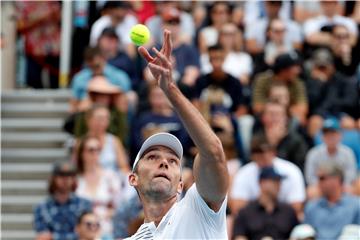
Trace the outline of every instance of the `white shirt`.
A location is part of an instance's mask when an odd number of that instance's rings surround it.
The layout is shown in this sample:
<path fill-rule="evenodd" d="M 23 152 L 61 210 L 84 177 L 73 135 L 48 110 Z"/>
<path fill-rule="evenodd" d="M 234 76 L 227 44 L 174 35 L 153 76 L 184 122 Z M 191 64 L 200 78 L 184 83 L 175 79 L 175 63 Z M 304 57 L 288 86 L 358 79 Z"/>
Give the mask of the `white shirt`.
<path fill-rule="evenodd" d="M 345 179 L 345 184 L 351 184 L 356 178 L 356 169 L 357 169 L 355 156 L 352 150 L 348 147 L 342 144 L 339 144 L 337 152 L 333 155 L 330 155 L 325 144 L 321 144 L 321 145 L 313 147 L 308 153 L 306 157 L 305 166 L 305 175 L 307 183 L 312 185 L 317 183 L 318 179 L 317 178 L 317 170 L 320 165 L 325 162 L 330 162 L 338 164 L 343 170 Z"/>
<path fill-rule="evenodd" d="M 247 74 L 250 75 L 252 71 L 253 66 L 252 61 L 250 55 L 244 52 L 231 52 L 226 55 L 226 56 L 222 67 L 225 72 L 235 77 L 236 78 L 240 78 L 243 74 Z M 200 56 L 201 70 L 202 74 L 207 74 L 213 71 L 212 66 L 210 63 L 208 54 L 203 54 Z"/>
<path fill-rule="evenodd" d="M 130 240 L 137 239 L 228 239 L 226 225 L 226 211 L 227 199 L 226 197 L 219 211 L 215 212 L 207 205 L 198 192 L 194 183 L 187 192 L 184 198 L 172 206 L 172 207 L 162 219 L 158 226 L 155 226 L 154 222 L 147 223 L 143 223 L 138 230 L 131 238 L 126 238 Z"/>
<path fill-rule="evenodd" d="M 297 166 L 290 162 L 276 157 L 273 161 L 273 165 L 276 170 L 282 175 L 286 176 L 281 182 L 280 190 L 279 195 L 279 201 L 286 202 L 286 203 L 303 202 L 306 196 L 305 191 L 304 179 L 300 170 Z M 260 170 L 258 166 L 255 162 L 250 162 L 240 169 L 236 175 L 234 179 L 230 197 L 233 199 L 240 199 L 249 201 L 255 199 L 259 196 L 260 192 L 259 181 Z"/>
<path fill-rule="evenodd" d="M 357 26 L 355 22 L 350 18 L 345 17 L 343 16 L 337 15 L 330 19 L 323 15 L 307 20 L 304 24 L 304 32 L 305 36 L 308 36 L 312 34 L 320 31 L 322 27 L 327 25 L 334 24 L 338 24 L 343 25 L 353 34 L 357 36 L 358 34 Z"/>
<path fill-rule="evenodd" d="M 120 40 L 120 45 L 126 45 L 130 43 L 131 43 L 130 34 L 129 34 L 132 27 L 137 24 L 137 18 L 133 16 L 128 14 L 121 23 L 116 26 L 116 32 Z M 112 25 L 110 16 L 105 15 L 98 19 L 93 25 L 91 29 L 90 38 L 90 46 L 96 46 L 99 38 L 101 34 L 104 29 L 111 26 Z"/>

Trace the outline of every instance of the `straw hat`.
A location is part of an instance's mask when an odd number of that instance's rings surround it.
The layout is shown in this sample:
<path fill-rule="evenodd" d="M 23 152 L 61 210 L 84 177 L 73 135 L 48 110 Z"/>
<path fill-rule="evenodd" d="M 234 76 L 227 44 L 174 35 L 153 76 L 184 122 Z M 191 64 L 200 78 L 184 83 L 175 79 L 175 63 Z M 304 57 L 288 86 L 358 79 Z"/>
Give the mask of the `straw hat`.
<path fill-rule="evenodd" d="M 103 76 L 96 76 L 92 78 L 88 84 L 88 88 L 87 89 L 89 93 L 112 94 L 118 94 L 122 93 L 122 91 L 119 87 L 112 84 Z"/>

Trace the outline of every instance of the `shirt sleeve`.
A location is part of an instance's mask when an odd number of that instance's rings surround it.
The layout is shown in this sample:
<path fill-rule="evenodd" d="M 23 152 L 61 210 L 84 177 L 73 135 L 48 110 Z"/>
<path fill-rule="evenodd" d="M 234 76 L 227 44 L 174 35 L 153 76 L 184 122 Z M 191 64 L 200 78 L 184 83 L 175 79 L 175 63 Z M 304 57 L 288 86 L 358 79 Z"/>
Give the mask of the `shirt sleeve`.
<path fill-rule="evenodd" d="M 240 199 L 245 200 L 249 200 L 251 195 L 249 189 L 247 182 L 250 181 L 254 180 L 252 179 L 247 179 L 247 177 L 241 169 L 235 176 L 232 186 L 230 196 L 232 199 L 236 199 L 238 200 Z"/>
<path fill-rule="evenodd" d="M 290 174 L 287 176 L 292 179 L 289 180 L 291 181 L 290 186 L 291 184 L 291 189 L 288 195 L 287 196 L 287 202 L 289 203 L 300 202 L 304 202 L 306 197 L 305 192 L 305 186 L 303 177 L 301 172 L 299 168 L 295 166 L 293 166 L 297 168 L 295 169 L 294 169 L 290 177 Z"/>
<path fill-rule="evenodd" d="M 303 103 L 307 103 L 308 101 L 306 93 L 306 90 L 305 85 L 303 81 L 299 79 L 297 79 L 294 88 L 295 86 L 294 92 L 295 90 L 295 104 Z"/>
<path fill-rule="evenodd" d="M 265 103 L 267 99 L 266 97 L 267 93 L 266 80 L 268 80 L 261 76 L 259 76 L 259 77 L 255 79 L 253 90 L 253 104 L 258 103 Z"/>
<path fill-rule="evenodd" d="M 193 184 L 189 189 L 186 194 L 183 200 L 188 202 L 185 202 L 191 206 L 192 206 L 193 210 L 198 213 L 204 221 L 205 221 L 212 227 L 221 229 L 222 227 L 226 225 L 226 214 L 227 198 L 226 196 L 219 210 L 219 211 L 216 212 L 209 207 L 199 193 L 196 187 L 196 184 Z"/>
<path fill-rule="evenodd" d="M 345 176 L 345 183 L 350 184 L 356 179 L 356 175 L 357 175 L 356 171 L 357 169 L 355 156 L 351 149 L 347 149 L 349 150 L 347 155 L 349 155 L 344 159 L 348 159 L 347 160 L 345 163 L 345 167 L 344 172 L 346 173 Z"/>

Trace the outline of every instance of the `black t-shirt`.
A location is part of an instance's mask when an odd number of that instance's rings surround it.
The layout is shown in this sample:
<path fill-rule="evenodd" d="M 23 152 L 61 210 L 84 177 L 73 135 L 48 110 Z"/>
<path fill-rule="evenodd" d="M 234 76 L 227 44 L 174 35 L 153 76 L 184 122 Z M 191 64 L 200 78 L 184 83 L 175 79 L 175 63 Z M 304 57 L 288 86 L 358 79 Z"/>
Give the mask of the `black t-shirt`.
<path fill-rule="evenodd" d="M 273 212 L 274 213 L 267 213 L 264 208 L 260 205 L 258 201 L 254 201 L 249 203 L 246 207 L 240 210 L 238 215 L 234 222 L 233 235 L 233 240 L 237 236 L 244 236 L 252 240 L 262 239 L 263 237 L 268 236 L 278 240 L 284 239 L 288 239 L 292 229 L 298 224 L 298 221 L 295 212 L 291 206 L 287 204 L 283 203 L 278 203 Z"/>
<path fill-rule="evenodd" d="M 232 112 L 236 111 L 238 107 L 242 105 L 246 105 L 246 100 L 243 92 L 243 88 L 239 80 L 228 74 L 227 73 L 225 78 L 221 80 L 215 79 L 210 75 L 212 74 L 209 74 L 202 76 L 197 80 L 193 90 L 193 94 L 192 98 L 197 98 L 198 100 L 201 96 L 204 90 L 211 86 L 215 88 L 220 88 L 224 90 L 230 97 L 232 102 L 230 107 L 230 111 Z"/>

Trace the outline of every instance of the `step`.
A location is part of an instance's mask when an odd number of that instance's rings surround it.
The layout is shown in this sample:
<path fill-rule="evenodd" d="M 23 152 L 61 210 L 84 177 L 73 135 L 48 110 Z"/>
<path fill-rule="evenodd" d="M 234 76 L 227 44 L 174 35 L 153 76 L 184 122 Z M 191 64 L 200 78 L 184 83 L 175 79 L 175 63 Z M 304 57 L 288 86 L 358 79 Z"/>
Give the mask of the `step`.
<path fill-rule="evenodd" d="M 33 214 L 28 214 L 30 213 L 26 214 L 2 214 L 1 229 L 6 230 L 26 230 L 30 231 L 33 230 Z"/>
<path fill-rule="evenodd" d="M 46 159 L 50 158 L 55 160 L 60 159 L 65 159 L 68 157 L 68 153 L 66 149 L 53 148 L 45 149 L 20 148 L 16 149 L 4 148 L 3 147 L 1 155 L 2 157 L 2 161 L 8 159 L 11 161 L 11 159 L 23 159 L 27 161 L 28 162 L 31 160 L 42 159 Z"/>
<path fill-rule="evenodd" d="M 6 231 L 8 230 L 2 230 L 1 237 L 2 240 L 31 240 L 35 239 L 35 232 L 33 231 L 26 230 L 22 231 L 12 230 Z"/>
<path fill-rule="evenodd" d="M 33 102 L 40 101 L 38 102 L 51 101 L 64 102 L 68 102 L 71 97 L 71 90 L 67 89 L 49 90 L 41 90 L 27 89 L 25 90 L 11 90 L 3 91 L 1 94 L 1 98 L 2 102 Z"/>
<path fill-rule="evenodd" d="M 1 206 L 2 210 L 2 214 L 7 213 L 15 214 L 16 213 L 22 213 L 22 214 L 26 213 L 31 214 L 36 206 L 42 202 L 47 198 L 47 195 L 23 195 L 19 196 L 9 195 L 4 195 L 6 196 L 2 196 L 2 201 Z"/>
<path fill-rule="evenodd" d="M 2 120 L 2 132 L 17 131 L 32 131 L 36 130 L 37 131 L 62 131 L 62 128 L 64 123 L 64 119 L 62 118 L 27 118 L 23 119 L 13 118 L 5 118 L 3 119 Z"/>
<path fill-rule="evenodd" d="M 40 103 L 30 103 L 3 103 L 1 112 L 3 118 L 17 117 L 26 118 L 37 118 L 50 117 L 57 118 L 61 117 L 65 118 L 69 113 L 69 107 L 68 103 L 56 103 L 52 102 Z"/>
<path fill-rule="evenodd" d="M 46 195 L 47 193 L 48 182 L 45 180 L 29 180 L 23 181 L 25 180 L 6 180 L 2 181 L 1 188 L 1 192 L 2 196 L 7 195 L 20 195 L 27 194 L 32 195 L 30 194 L 42 195 Z"/>
<path fill-rule="evenodd" d="M 22 180 L 26 179 L 27 180 L 37 180 L 46 179 L 49 177 L 53 167 L 53 164 L 45 163 L 3 163 L 2 165 L 1 172 L 1 176 L 2 180 L 17 180 L 22 179 Z"/>
<path fill-rule="evenodd" d="M 38 147 L 45 148 L 58 147 L 62 147 L 63 145 L 70 136 L 66 133 L 62 132 L 28 132 L 24 133 L 18 132 L 4 132 L 2 135 L 2 147 L 13 147 L 20 148 L 27 147 L 40 148 Z"/>

